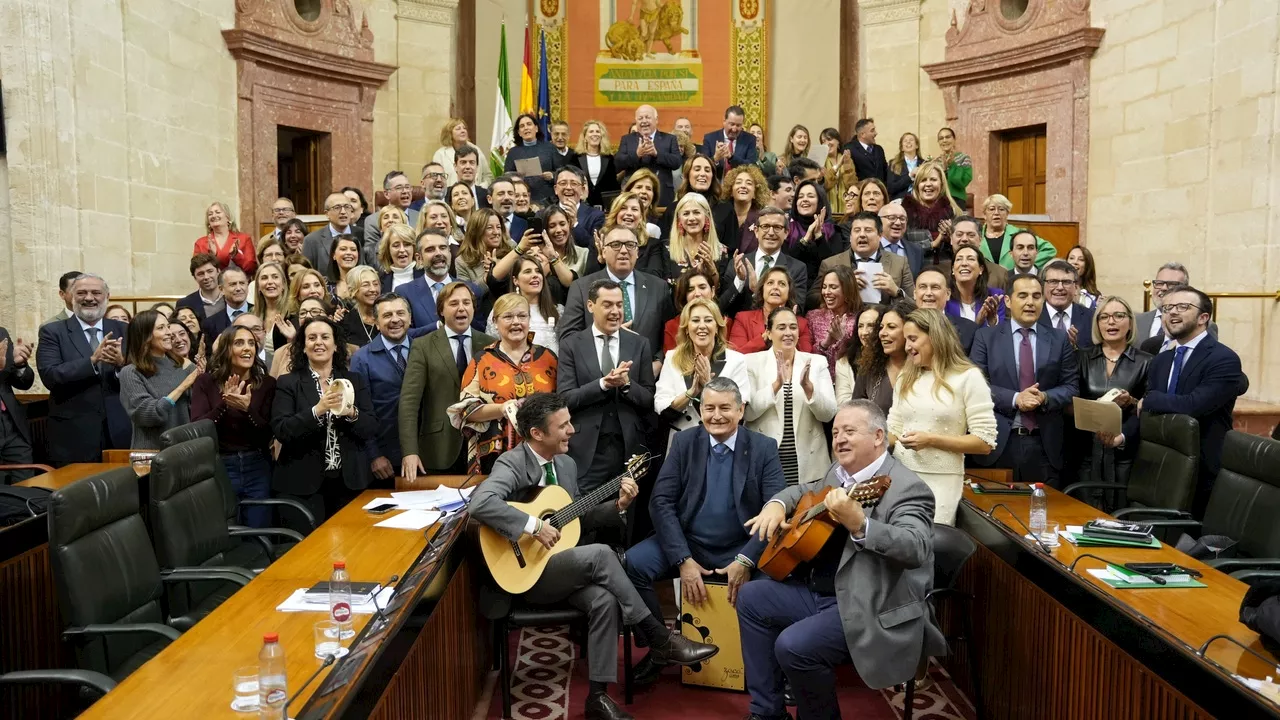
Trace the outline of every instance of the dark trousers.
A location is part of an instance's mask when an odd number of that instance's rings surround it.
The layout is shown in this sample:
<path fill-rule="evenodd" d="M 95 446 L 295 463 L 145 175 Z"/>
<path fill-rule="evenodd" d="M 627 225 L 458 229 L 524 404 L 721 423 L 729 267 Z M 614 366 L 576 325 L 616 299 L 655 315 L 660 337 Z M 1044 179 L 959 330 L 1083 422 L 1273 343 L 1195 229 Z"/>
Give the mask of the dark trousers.
<path fill-rule="evenodd" d="M 840 619 L 836 596 L 815 593 L 803 584 L 781 583 L 766 577 L 745 583 L 738 592 L 737 605 L 744 662 L 746 687 L 751 697 L 749 711 L 766 718 L 780 717 L 785 711 L 783 700 L 783 675 L 789 680 L 796 697 L 799 719 L 810 720 L 840 717 L 835 686 L 835 666 L 851 661 Z"/>
<path fill-rule="evenodd" d="M 584 495 L 621 474 L 625 465 L 623 436 L 618 432 L 602 430 L 597 440 L 596 450 L 589 467 L 577 480 L 580 496 Z"/>
<path fill-rule="evenodd" d="M 348 489 L 344 483 L 340 471 L 326 473 L 321 487 L 316 493 L 305 495 L 295 495 L 280 492 L 280 496 L 297 500 L 306 506 L 316 518 L 317 527 L 348 504 L 358 495 L 359 491 Z M 312 531 L 301 514 L 288 507 L 280 507 L 280 518 L 284 527 L 295 530 L 305 535 Z"/>
<path fill-rule="evenodd" d="M 233 490 L 239 499 L 266 499 L 270 497 L 271 469 L 267 455 L 261 450 L 222 453 L 221 458 L 232 485 Z M 271 508 L 264 506 L 250 506 L 242 509 L 242 519 L 249 527 L 262 528 L 271 527 Z"/>
<path fill-rule="evenodd" d="M 0 413 L 0 464 L 33 464 L 33 452 L 31 446 L 22 435 L 8 411 Z M 0 484 L 13 484 L 27 479 L 34 474 L 32 470 L 14 470 L 12 471 L 0 471 Z"/>
<path fill-rule="evenodd" d="M 1044 483 L 1051 487 L 1059 488 L 1059 473 L 1050 463 L 1043 447 L 1042 439 L 1039 434 L 1027 435 L 1018 435 L 1015 428 L 1009 433 L 1007 446 L 1000 458 L 992 467 L 1010 469 L 1014 470 L 1014 481 L 1021 483 Z"/>
<path fill-rule="evenodd" d="M 652 584 L 656 581 L 672 579 L 679 576 L 679 568 L 667 559 L 656 536 L 651 536 L 627 550 L 625 568 L 628 576 L 640 596 L 655 618 L 663 618 L 659 601 Z M 733 561 L 742 545 L 738 545 L 730 549 L 718 550 L 705 548 L 693 542 L 688 542 L 691 558 L 706 570 L 714 570 L 723 568 Z"/>

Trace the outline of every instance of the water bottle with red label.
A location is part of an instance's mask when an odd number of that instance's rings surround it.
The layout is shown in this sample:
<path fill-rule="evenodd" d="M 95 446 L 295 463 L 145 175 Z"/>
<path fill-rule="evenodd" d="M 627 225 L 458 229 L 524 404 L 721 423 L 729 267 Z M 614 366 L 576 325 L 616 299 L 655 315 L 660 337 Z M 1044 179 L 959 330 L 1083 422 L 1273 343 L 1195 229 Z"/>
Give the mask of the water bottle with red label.
<path fill-rule="evenodd" d="M 333 572 L 329 584 L 329 602 L 332 621 L 338 623 L 340 628 L 340 639 L 349 639 L 355 635 L 352 622 L 353 614 L 349 575 L 344 561 L 338 561 L 333 564 Z"/>
<path fill-rule="evenodd" d="M 258 715 L 260 720 L 285 720 L 285 707 L 287 703 L 287 678 L 285 657 L 277 633 L 266 633 L 264 637 L 264 644 L 259 656 L 259 698 Z"/>

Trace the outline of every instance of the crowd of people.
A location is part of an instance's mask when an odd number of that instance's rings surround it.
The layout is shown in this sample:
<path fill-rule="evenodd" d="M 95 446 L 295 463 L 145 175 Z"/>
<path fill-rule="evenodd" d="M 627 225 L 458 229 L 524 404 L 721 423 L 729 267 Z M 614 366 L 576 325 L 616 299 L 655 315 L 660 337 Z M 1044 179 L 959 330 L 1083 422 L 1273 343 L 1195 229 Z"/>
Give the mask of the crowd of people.
<path fill-rule="evenodd" d="M 627 620 L 646 627 L 654 648 L 673 642 L 642 618 L 658 613 L 653 581 L 677 575 L 696 600 L 706 574 L 722 573 L 736 593 L 759 554 L 744 523 L 770 527 L 769 499 L 793 508 L 798 488 L 841 473 L 846 483 L 870 466 L 918 475 L 925 523 L 954 524 L 966 466 L 1010 468 L 1019 482 L 1127 481 L 1145 413 L 1183 413 L 1198 418 L 1202 438 L 1196 512 L 1203 511 L 1236 399 L 1248 387 L 1237 354 L 1217 340 L 1210 300 L 1176 261 L 1159 267 L 1152 286 L 1155 309 L 1139 315 L 1127 299 L 1100 291 L 1093 255 L 1079 244 L 1061 257 L 1052 244 L 1009 222 L 1010 200 L 995 193 L 968 208 L 973 167 L 948 127 L 938 131 L 939 156 L 925 158 L 918 136 L 904 132 L 891 158 L 877 143 L 874 120 L 859 120 L 851 139 L 828 127 L 816 136 L 827 152 L 820 163 L 807 128 L 796 124 L 781 151 L 771 151 L 737 106 L 697 145 L 686 118 L 664 133 L 656 109 L 644 105 L 615 147 L 603 122 L 587 120 L 571 148 L 569 124 L 554 122 L 546 139 L 533 115 L 520 115 L 504 173 L 491 178 L 464 122 L 451 119 L 417 186 L 399 170 L 383 179 L 384 206 L 376 210 L 356 187 L 337 189 L 324 200 L 325 225 L 309 232 L 286 197 L 273 203 L 274 230 L 254 242 L 220 201 L 211 204 L 188 266 L 195 289 L 179 301 L 136 312 L 112 303 L 108 282 L 93 272 L 66 272 L 58 286 L 65 309 L 42 326 L 35 346 L 0 329 L 0 460 L 31 462 L 30 434 L 10 390 L 31 387 L 33 363 L 50 394 L 48 456 L 53 463 L 96 462 L 108 448 L 157 449 L 163 431 L 204 417 L 216 422 L 221 459 L 241 497 L 296 497 L 323 520 L 362 490 L 427 473 L 511 473 L 510 452 L 529 452 L 536 484 L 553 455 L 571 458 L 579 494 L 619 476 L 628 458 L 648 450 L 663 458 L 616 507 L 624 512 L 639 493 L 637 526 L 655 530 L 627 554 L 625 572 L 640 595 Z M 1120 434 L 1083 433 L 1072 422 L 1072 398 L 1099 399 L 1114 389 L 1125 420 Z M 754 714 L 780 716 L 776 670 L 747 662 Z M 598 662 L 592 649 L 593 717 L 613 717 L 596 684 L 613 681 L 613 663 Z M 698 654 L 685 647 L 651 655 L 648 673 Z M 744 647 L 768 635 L 768 623 L 743 611 Z M 826 690 L 812 683 L 796 688 L 802 708 L 822 701 Z M 500 522 L 502 513 L 476 498 L 474 512 L 482 522 Z M 512 529 L 555 541 L 540 525 Z M 539 173 L 521 176 L 515 168 L 537 160 Z M 244 521 L 261 526 L 271 520 L 260 509 Z M 832 514 L 866 520 L 838 503 Z M 740 474 L 750 490 L 731 492 Z"/>

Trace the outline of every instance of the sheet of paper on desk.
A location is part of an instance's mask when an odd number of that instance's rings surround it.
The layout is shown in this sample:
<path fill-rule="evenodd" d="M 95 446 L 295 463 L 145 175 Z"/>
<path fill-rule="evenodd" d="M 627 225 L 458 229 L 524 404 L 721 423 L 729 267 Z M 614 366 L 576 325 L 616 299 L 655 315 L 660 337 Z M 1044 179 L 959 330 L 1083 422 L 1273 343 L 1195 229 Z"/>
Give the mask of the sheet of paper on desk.
<path fill-rule="evenodd" d="M 883 272 L 883 265 L 880 263 L 865 263 L 857 263 L 856 274 L 862 278 L 864 286 L 860 292 L 860 297 L 864 303 L 880 303 L 882 299 L 882 295 L 881 291 L 872 287 L 872 281 L 875 275 Z"/>
<path fill-rule="evenodd" d="M 402 507 L 415 506 L 430 509 L 434 509 L 440 506 L 454 503 L 462 499 L 468 498 L 473 491 L 474 487 L 459 489 L 447 487 L 441 487 L 430 490 L 392 492 L 392 497 L 396 503 Z"/>
<path fill-rule="evenodd" d="M 1110 401 L 1096 401 L 1073 397 L 1073 406 L 1076 429 L 1091 432 L 1104 432 L 1110 435 L 1116 435 L 1121 432 L 1122 420 L 1122 412 L 1120 406 Z"/>
<path fill-rule="evenodd" d="M 329 613 L 329 608 L 325 605 L 309 602 L 304 599 L 308 588 L 299 588 L 275 608 L 280 612 L 318 612 Z M 379 607 L 385 608 L 390 601 L 395 591 L 396 587 L 384 587 L 372 602 L 353 603 L 352 610 L 355 614 L 372 614 L 376 612 L 375 603 Z"/>
<path fill-rule="evenodd" d="M 375 527 L 379 527 L 414 530 L 421 530 L 435 523 L 444 514 L 434 510 L 406 510 L 375 524 Z"/>
<path fill-rule="evenodd" d="M 538 176 L 542 174 L 543 170 L 537 157 L 521 159 L 515 160 L 514 164 L 517 173 L 523 177 Z"/>

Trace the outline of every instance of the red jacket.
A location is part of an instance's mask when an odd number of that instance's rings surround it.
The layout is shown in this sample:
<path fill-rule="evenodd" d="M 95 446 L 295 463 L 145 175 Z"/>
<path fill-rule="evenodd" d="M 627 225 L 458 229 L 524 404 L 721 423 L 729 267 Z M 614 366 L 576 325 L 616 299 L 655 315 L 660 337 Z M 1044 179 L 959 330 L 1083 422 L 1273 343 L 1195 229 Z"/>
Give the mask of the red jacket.
<path fill-rule="evenodd" d="M 233 251 L 235 255 L 235 264 L 243 270 L 252 280 L 257 267 L 256 251 L 254 241 L 248 234 L 234 232 L 229 235 L 233 242 L 227 243 L 226 247 L 218 248 L 216 253 L 219 270 L 225 270 L 231 263 Z M 192 255 L 204 253 L 215 254 L 211 248 L 217 244 L 210 236 L 206 235 L 195 242 Z"/>
<path fill-rule="evenodd" d="M 729 342 L 734 349 L 743 354 L 761 351 L 766 349 L 763 337 L 765 330 L 765 322 L 762 309 L 740 311 L 735 317 L 733 327 L 729 335 Z M 809 326 L 807 320 L 803 317 L 798 317 L 799 330 L 798 349 L 804 352 L 813 352 Z"/>

